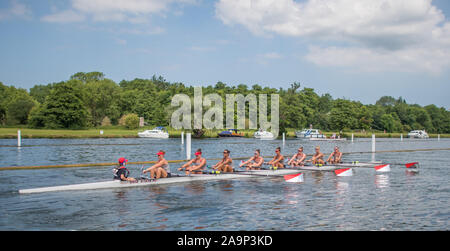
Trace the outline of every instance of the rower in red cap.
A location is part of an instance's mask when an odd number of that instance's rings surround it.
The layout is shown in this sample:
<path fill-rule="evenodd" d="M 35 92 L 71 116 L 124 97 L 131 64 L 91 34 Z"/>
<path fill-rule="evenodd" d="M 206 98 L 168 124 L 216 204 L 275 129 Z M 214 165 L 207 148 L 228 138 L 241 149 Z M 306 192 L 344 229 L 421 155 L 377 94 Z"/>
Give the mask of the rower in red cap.
<path fill-rule="evenodd" d="M 120 180 L 123 181 L 136 182 L 136 179 L 132 178 L 128 178 L 128 177 L 130 173 L 128 169 L 125 166 L 128 161 L 128 160 L 122 157 L 118 159 L 118 167 L 114 169 L 114 179 Z"/>
<path fill-rule="evenodd" d="M 161 149 L 157 154 L 158 160 L 155 165 L 154 165 L 147 169 L 143 171 L 143 173 L 150 172 L 150 178 L 154 180 L 156 175 L 156 179 L 162 178 L 166 178 L 171 177 L 170 167 L 169 166 L 168 161 L 164 159 L 165 152 Z"/>
<path fill-rule="evenodd" d="M 198 149 L 195 154 L 196 157 L 185 164 L 178 169 L 180 172 L 182 169 L 186 169 L 186 173 L 188 176 L 191 171 L 194 174 L 201 174 L 204 169 L 206 166 L 206 159 L 204 158 L 202 158 L 202 154 L 201 149 Z"/>

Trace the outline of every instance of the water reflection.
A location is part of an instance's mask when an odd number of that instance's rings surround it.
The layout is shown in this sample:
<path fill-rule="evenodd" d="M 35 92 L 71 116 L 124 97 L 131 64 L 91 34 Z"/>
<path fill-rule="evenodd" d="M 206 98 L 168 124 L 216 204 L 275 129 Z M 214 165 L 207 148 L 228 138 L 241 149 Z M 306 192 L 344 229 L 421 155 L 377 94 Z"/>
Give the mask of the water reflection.
<path fill-rule="evenodd" d="M 283 187 L 284 193 L 283 192 L 284 196 L 285 204 L 294 205 L 294 204 L 298 204 L 300 200 L 301 187 L 301 183 L 290 183 Z"/>
<path fill-rule="evenodd" d="M 217 184 L 219 185 L 220 191 L 225 192 L 231 194 L 233 194 L 234 189 L 233 185 L 233 181 L 225 180 L 222 181 Z"/>
<path fill-rule="evenodd" d="M 349 184 L 347 182 L 337 181 L 335 184 L 337 194 L 339 195 L 343 195 L 344 194 L 348 191 L 349 187 Z"/>
<path fill-rule="evenodd" d="M 419 170 L 417 169 L 406 169 L 405 174 L 408 176 L 414 176 L 418 174 L 419 172 Z"/>
<path fill-rule="evenodd" d="M 419 173 L 405 169 L 393 169 L 391 173 L 375 175 L 373 170 L 361 169 L 351 178 L 336 178 L 334 174 L 326 172 L 319 173 L 305 172 L 305 184 L 288 184 L 281 178 L 255 178 L 220 181 L 201 181 L 134 188 L 24 195 L 17 195 L 17 189 L 94 182 L 111 179 L 111 168 L 76 168 L 45 170 L 7 171 L 0 177 L 0 211 L 5 212 L 0 219 L 0 230 L 64 230 L 68 229 L 89 230 L 274 230 L 377 230 L 383 227 L 389 230 L 439 230 L 448 229 L 448 187 L 446 178 L 450 175 L 448 156 L 445 152 L 430 151 L 409 153 L 377 153 L 376 158 L 385 162 L 404 163 L 414 158 L 426 167 Z M 157 152 L 161 146 L 152 142 L 139 139 L 127 139 L 93 140 L 32 140 L 32 144 L 46 143 L 50 145 L 41 147 L 0 148 L 0 157 L 9 160 L 9 165 L 39 165 L 112 162 L 117 160 L 117 152 L 130 157 L 130 161 L 149 160 L 148 152 Z M 281 145 L 281 141 L 263 142 L 245 138 L 241 139 L 220 139 L 192 140 L 192 149 L 205 148 L 205 158 L 221 158 L 221 149 L 227 148 L 236 153 L 236 157 L 251 156 L 255 148 L 260 148 L 263 155 L 271 155 L 275 147 Z M 438 142 L 426 141 L 404 142 L 400 144 L 388 140 L 377 143 L 379 149 L 447 148 L 450 140 Z M 185 147 L 180 146 L 180 139 L 168 139 L 166 144 L 168 160 L 185 159 Z M 309 155 L 316 143 L 288 139 L 282 153 L 289 155 L 302 144 Z M 348 144 L 345 151 L 370 151 L 370 140 L 363 142 L 355 139 L 354 144 Z M 345 155 L 346 161 L 370 161 L 371 153 Z M 334 144 L 321 144 L 325 152 L 331 152 Z M 134 165 L 131 170 L 133 175 L 137 174 L 140 165 Z M 92 144 L 109 143 L 97 148 Z M 130 144 L 146 145 L 138 149 Z M 171 165 L 173 172 L 180 165 Z M 12 145 L 15 140 L 2 143 Z"/>
<path fill-rule="evenodd" d="M 184 192 L 185 192 L 191 195 L 199 195 L 204 193 L 205 191 L 205 182 L 189 182 L 184 185 Z"/>
<path fill-rule="evenodd" d="M 315 184 L 319 184 L 322 183 L 324 177 L 324 173 L 322 172 L 311 172 L 311 176 L 314 178 L 314 182 Z"/>
<path fill-rule="evenodd" d="M 389 181 L 389 175 L 385 174 L 378 174 L 376 175 L 375 176 L 375 183 L 376 187 L 381 189 L 386 188 L 388 188 L 390 184 Z"/>

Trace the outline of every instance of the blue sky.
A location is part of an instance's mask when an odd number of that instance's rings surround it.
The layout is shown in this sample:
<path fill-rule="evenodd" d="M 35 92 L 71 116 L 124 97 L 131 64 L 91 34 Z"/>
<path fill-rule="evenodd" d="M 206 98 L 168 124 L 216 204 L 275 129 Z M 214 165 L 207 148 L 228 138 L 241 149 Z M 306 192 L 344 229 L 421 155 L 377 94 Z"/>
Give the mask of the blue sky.
<path fill-rule="evenodd" d="M 405 98 L 407 102 L 423 105 L 434 104 L 450 109 L 450 3 L 446 0 L 357 0 L 314 0 L 126 0 L 0 0 L 0 82 L 22 88 L 66 80 L 76 72 L 102 71 L 109 78 L 117 82 L 137 78 L 150 78 L 154 75 L 161 75 L 170 82 L 182 82 L 188 85 L 214 85 L 218 80 L 231 85 L 244 84 L 288 88 L 292 82 L 299 82 L 305 87 L 313 88 L 320 94 L 329 93 L 335 98 L 347 98 L 368 104 L 385 95 Z"/>

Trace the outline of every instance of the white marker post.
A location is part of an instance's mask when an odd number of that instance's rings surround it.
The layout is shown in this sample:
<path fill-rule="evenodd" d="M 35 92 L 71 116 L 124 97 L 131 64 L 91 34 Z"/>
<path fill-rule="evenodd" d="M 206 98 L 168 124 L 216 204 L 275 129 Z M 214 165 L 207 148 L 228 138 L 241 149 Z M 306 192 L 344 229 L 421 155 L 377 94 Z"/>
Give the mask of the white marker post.
<path fill-rule="evenodd" d="M 403 135 L 402 133 L 400 137 L 401 141 L 403 141 Z"/>
<path fill-rule="evenodd" d="M 375 162 L 375 158 L 376 146 L 376 139 L 375 134 L 372 134 L 372 162 Z"/>
<path fill-rule="evenodd" d="M 284 146 L 285 143 L 285 134 L 284 132 L 282 136 L 283 144 Z"/>
<path fill-rule="evenodd" d="M 18 130 L 18 136 L 17 140 L 19 141 L 17 141 L 18 147 L 21 147 L 21 130 Z"/>
<path fill-rule="evenodd" d="M 438 134 L 438 141 L 440 141 L 440 134 Z"/>
<path fill-rule="evenodd" d="M 191 133 L 187 133 L 186 136 L 186 159 L 189 160 L 191 159 Z"/>
<path fill-rule="evenodd" d="M 181 134 L 181 144 L 184 145 L 184 131 L 182 131 Z"/>
<path fill-rule="evenodd" d="M 352 133 L 351 140 L 352 144 L 354 141 L 354 133 Z"/>

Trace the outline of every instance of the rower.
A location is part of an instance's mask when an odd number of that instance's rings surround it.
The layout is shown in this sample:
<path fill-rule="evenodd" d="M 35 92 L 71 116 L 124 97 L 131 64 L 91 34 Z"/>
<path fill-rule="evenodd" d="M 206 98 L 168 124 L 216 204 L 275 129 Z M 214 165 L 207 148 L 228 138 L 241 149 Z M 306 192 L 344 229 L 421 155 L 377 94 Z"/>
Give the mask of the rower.
<path fill-rule="evenodd" d="M 252 157 L 248 160 L 240 164 L 240 167 L 246 166 L 246 170 L 260 170 L 263 163 L 264 163 L 264 159 L 260 156 L 260 149 L 256 149 L 254 153 L 254 156 Z"/>
<path fill-rule="evenodd" d="M 157 154 L 158 160 L 155 165 L 154 165 L 147 169 L 143 171 L 144 174 L 148 172 L 150 172 L 150 178 L 154 180 L 156 175 L 156 179 L 162 178 L 166 178 L 171 177 L 171 174 L 169 164 L 167 160 L 166 161 L 164 157 L 166 153 L 162 150 L 160 150 Z"/>
<path fill-rule="evenodd" d="M 227 149 L 225 149 L 223 153 L 223 159 L 217 163 L 218 164 L 212 166 L 213 169 L 218 170 L 222 172 L 233 172 L 232 161 L 232 160 L 230 157 L 230 151 Z"/>
<path fill-rule="evenodd" d="M 268 162 L 268 165 L 270 165 L 277 168 L 284 168 L 284 157 L 281 153 L 281 148 L 279 147 L 277 147 L 275 151 L 276 155 L 272 160 Z"/>
<path fill-rule="evenodd" d="M 128 169 L 125 166 L 128 161 L 128 160 L 122 157 L 118 159 L 118 167 L 114 169 L 114 179 L 117 180 L 133 182 L 136 182 L 136 179 L 132 178 L 128 178 L 128 177 L 130 173 Z"/>
<path fill-rule="evenodd" d="M 334 151 L 335 152 L 332 152 L 327 160 L 328 163 L 332 164 L 336 164 L 341 163 L 342 155 L 343 155 L 339 150 L 338 146 L 335 146 Z"/>
<path fill-rule="evenodd" d="M 196 157 L 180 167 L 178 170 L 179 171 L 183 170 L 181 169 L 186 169 L 186 174 L 189 175 L 190 173 L 191 172 L 195 174 L 201 174 L 204 170 L 206 166 L 206 159 L 204 158 L 202 158 L 202 154 L 201 149 L 198 149 L 195 154 Z"/>
<path fill-rule="evenodd" d="M 306 158 L 306 154 L 303 151 L 303 147 L 300 147 L 297 153 L 293 155 L 293 157 L 289 160 L 288 165 L 290 165 L 292 167 L 297 167 L 304 166 L 304 162 Z"/>
<path fill-rule="evenodd" d="M 325 163 L 323 159 L 324 155 L 324 154 L 320 152 L 320 146 L 317 146 L 315 149 L 315 153 L 311 159 L 306 161 L 308 162 L 312 162 L 313 165 L 324 165 Z"/>

